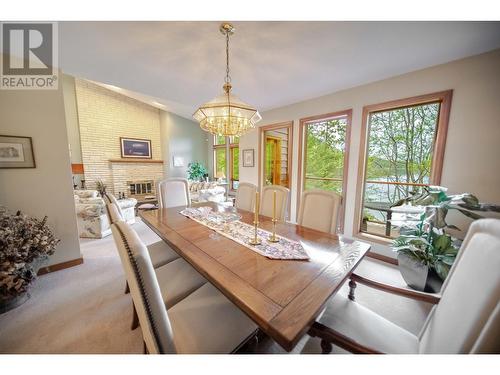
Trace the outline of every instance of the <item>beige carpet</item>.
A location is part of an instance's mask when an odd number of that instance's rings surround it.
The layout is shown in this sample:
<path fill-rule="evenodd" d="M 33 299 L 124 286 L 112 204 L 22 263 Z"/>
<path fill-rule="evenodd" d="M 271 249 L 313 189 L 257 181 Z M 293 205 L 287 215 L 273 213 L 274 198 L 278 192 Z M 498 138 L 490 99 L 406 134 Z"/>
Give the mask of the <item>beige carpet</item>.
<path fill-rule="evenodd" d="M 132 313 L 130 295 L 123 294 L 125 282 L 122 269 L 112 236 L 99 240 L 81 240 L 81 248 L 85 263 L 79 266 L 45 275 L 38 279 L 31 292 L 32 298 L 19 308 L 0 315 L 0 353 L 142 353 L 142 338 L 140 330 L 130 331 Z M 428 305 L 390 295 L 359 286 L 357 290 L 358 301 L 411 332 L 418 333 L 429 310 Z M 147 244 L 160 240 L 153 232 L 139 221 L 133 227 Z M 271 340 L 266 340 L 251 352 L 264 353 L 284 353 L 282 349 Z M 382 272 L 379 263 L 369 260 L 365 267 L 376 265 L 377 272 Z M 299 353 L 306 340 L 302 340 L 295 349 L 293 353 Z M 346 287 L 341 292 L 346 294 Z M 343 352 L 338 348 L 337 353 Z"/>

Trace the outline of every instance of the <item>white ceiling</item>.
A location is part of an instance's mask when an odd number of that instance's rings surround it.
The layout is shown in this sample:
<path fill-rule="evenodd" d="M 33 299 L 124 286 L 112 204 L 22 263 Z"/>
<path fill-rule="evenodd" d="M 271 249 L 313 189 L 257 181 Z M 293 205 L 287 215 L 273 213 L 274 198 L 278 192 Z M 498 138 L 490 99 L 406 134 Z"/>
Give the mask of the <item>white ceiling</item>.
<path fill-rule="evenodd" d="M 242 99 L 262 111 L 412 71 L 500 48 L 500 22 L 234 22 L 236 33 L 231 39 L 230 67 L 234 93 Z M 219 22 L 61 22 L 59 26 L 60 66 L 66 73 L 115 86 L 142 94 L 146 100 L 154 100 L 164 105 L 166 109 L 189 119 L 197 106 L 211 99 L 221 91 L 225 70 L 225 40 L 218 30 Z"/>

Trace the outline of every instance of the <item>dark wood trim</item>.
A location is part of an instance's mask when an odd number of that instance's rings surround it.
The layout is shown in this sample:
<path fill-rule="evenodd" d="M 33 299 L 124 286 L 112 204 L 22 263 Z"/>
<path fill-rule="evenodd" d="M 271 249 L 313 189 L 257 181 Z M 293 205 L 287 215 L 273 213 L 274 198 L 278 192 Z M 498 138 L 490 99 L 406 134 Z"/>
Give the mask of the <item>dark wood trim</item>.
<path fill-rule="evenodd" d="M 397 259 L 384 255 L 376 253 L 370 250 L 366 255 L 368 257 L 385 262 L 390 264 L 397 265 L 398 265 L 398 263 Z"/>
<path fill-rule="evenodd" d="M 339 213 L 340 233 L 343 233 L 345 213 L 345 208 L 347 189 L 349 156 L 352 121 L 352 109 L 348 109 L 346 110 L 338 111 L 320 115 L 312 116 L 300 119 L 299 126 L 298 162 L 297 196 L 296 220 L 298 220 L 299 209 L 302 191 L 304 190 L 305 182 L 305 178 L 302 177 L 305 176 L 304 168 L 306 157 L 306 149 L 304 145 L 305 138 L 304 134 L 307 124 L 319 120 L 326 120 L 345 117 L 347 119 L 345 140 L 344 163 L 342 181 L 342 206 Z"/>
<path fill-rule="evenodd" d="M 321 340 L 321 346 L 323 350 L 323 354 L 328 354 L 331 350 L 331 346 L 332 344 L 340 347 L 352 353 L 357 354 L 384 354 L 381 352 L 376 350 L 358 343 L 350 338 L 316 321 L 311 327 L 307 333 L 312 337 L 319 337 Z"/>
<path fill-rule="evenodd" d="M 79 265 L 83 264 L 85 262 L 84 261 L 82 257 L 75 259 L 69 261 L 63 262 L 48 266 L 40 268 L 37 275 L 40 276 L 49 273 L 61 270 Z"/>
<path fill-rule="evenodd" d="M 447 90 L 438 92 L 369 105 L 363 107 L 358 164 L 358 174 L 356 186 L 355 208 L 353 228 L 353 235 L 364 234 L 361 230 L 362 207 L 363 205 L 367 155 L 367 136 L 368 118 L 370 113 L 378 112 L 419 105 L 439 102 L 441 104 L 439 113 L 434 146 L 430 180 L 430 184 L 435 185 L 439 185 L 441 181 L 445 147 L 450 113 L 453 90 Z"/>
<path fill-rule="evenodd" d="M 386 284 L 372 280 L 354 273 L 351 276 L 351 281 L 359 283 L 370 287 L 376 289 L 408 298 L 429 303 L 434 304 L 439 303 L 441 297 L 437 294 L 432 294 L 395 286 Z M 350 284 L 351 289 L 355 288 Z M 354 294 L 352 297 L 354 298 Z"/>
<path fill-rule="evenodd" d="M 131 159 L 109 159 L 108 161 L 112 163 L 152 163 L 163 164 L 164 162 L 165 161 L 161 160 L 141 159 L 129 158 Z"/>

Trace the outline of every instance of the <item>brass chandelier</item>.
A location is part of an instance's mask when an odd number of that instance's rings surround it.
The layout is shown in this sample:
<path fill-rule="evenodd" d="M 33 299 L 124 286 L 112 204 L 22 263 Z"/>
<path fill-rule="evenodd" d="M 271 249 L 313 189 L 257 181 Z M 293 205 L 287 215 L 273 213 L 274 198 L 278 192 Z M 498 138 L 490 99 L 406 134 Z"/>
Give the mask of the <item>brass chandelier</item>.
<path fill-rule="evenodd" d="M 239 136 L 255 128 L 255 124 L 261 120 L 261 116 L 256 109 L 245 103 L 231 93 L 232 86 L 231 83 L 231 78 L 229 74 L 229 37 L 234 33 L 235 29 L 231 23 L 223 23 L 220 27 L 220 32 L 226 36 L 226 70 L 225 83 L 223 87 L 224 92 L 210 101 L 199 107 L 193 116 L 200 124 L 202 129 L 215 135 L 226 136 Z"/>

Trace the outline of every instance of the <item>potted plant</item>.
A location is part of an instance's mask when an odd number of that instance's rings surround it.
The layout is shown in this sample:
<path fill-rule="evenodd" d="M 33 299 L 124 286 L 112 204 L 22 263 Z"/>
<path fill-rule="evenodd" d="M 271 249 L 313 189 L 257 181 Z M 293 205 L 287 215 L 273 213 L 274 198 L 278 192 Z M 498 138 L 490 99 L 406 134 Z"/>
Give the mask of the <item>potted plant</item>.
<path fill-rule="evenodd" d="M 398 263 L 403 278 L 410 287 L 421 291 L 438 292 L 442 283 L 446 278 L 459 250 L 462 241 L 450 235 L 447 230 L 461 230 L 445 221 L 449 210 L 455 210 L 474 220 L 482 218 L 476 211 L 489 211 L 500 212 L 500 205 L 481 204 L 474 195 L 467 193 L 455 195 L 446 195 L 447 188 L 436 186 L 423 187 L 422 193 L 414 193 L 393 205 L 393 212 L 405 214 L 406 218 L 400 229 L 401 235 L 394 240 L 393 248 L 398 254 Z"/>
<path fill-rule="evenodd" d="M 41 220 L 24 215 L 19 210 L 15 215 L 0 206 L 0 313 L 5 312 L 25 302 L 30 296 L 28 292 L 30 286 L 36 278 L 38 270 L 53 252 L 60 239 L 55 238 L 51 230 L 46 224 L 47 218 L 46 216 Z"/>
<path fill-rule="evenodd" d="M 203 178 L 206 173 L 207 175 L 207 171 L 203 164 L 199 162 L 192 162 L 188 164 L 187 174 L 188 172 L 188 179 L 194 181 L 201 181 Z"/>

